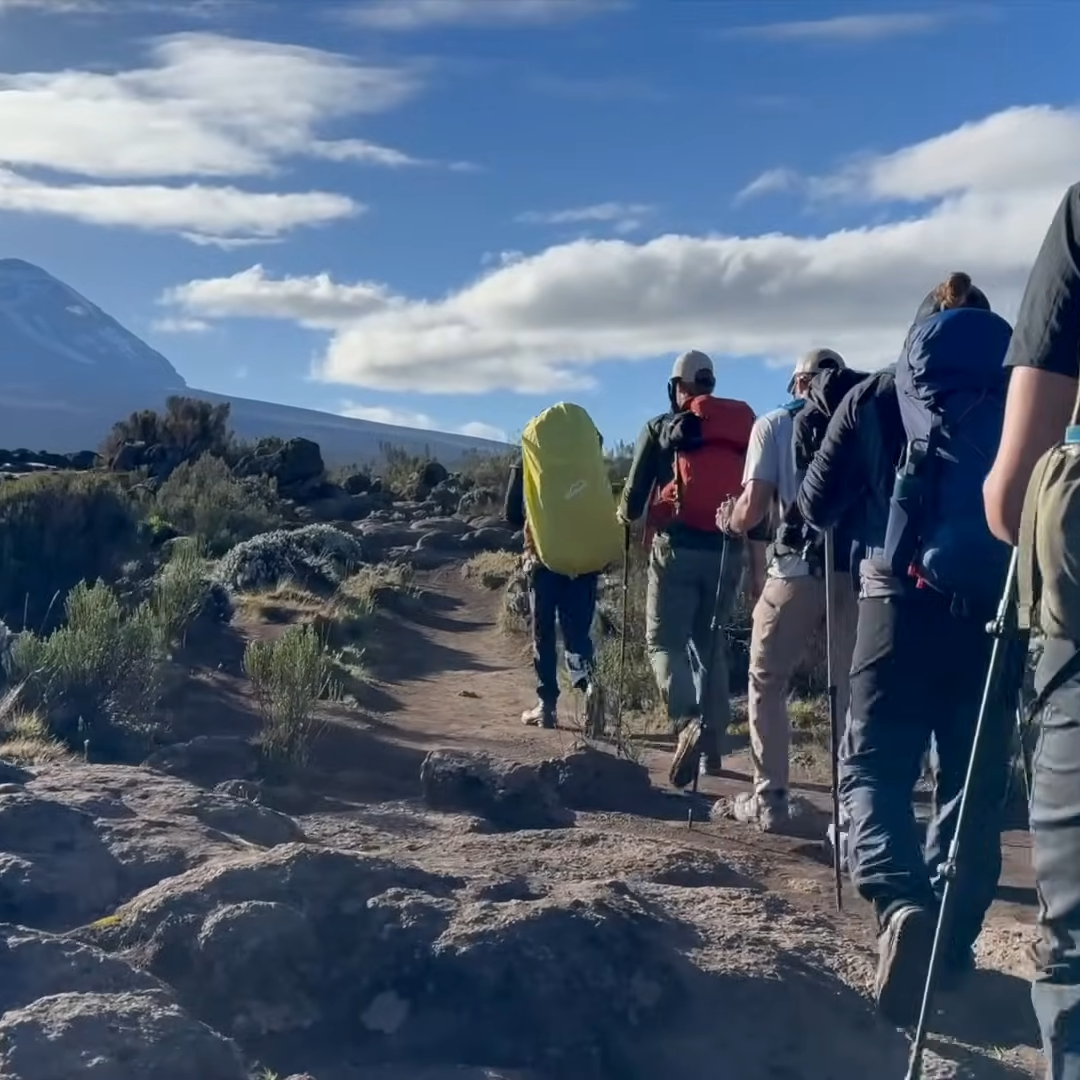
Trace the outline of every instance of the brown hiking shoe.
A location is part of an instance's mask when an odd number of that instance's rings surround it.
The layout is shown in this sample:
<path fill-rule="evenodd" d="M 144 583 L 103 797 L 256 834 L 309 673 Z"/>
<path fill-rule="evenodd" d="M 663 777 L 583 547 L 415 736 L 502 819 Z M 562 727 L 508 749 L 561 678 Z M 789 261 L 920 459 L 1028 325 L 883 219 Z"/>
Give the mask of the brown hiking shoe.
<path fill-rule="evenodd" d="M 875 994 L 877 1009 L 882 1016 L 898 1027 L 909 1027 L 917 1022 L 935 933 L 935 919 L 927 909 L 914 904 L 906 904 L 892 913 L 878 939 L 879 960 L 875 982 Z"/>
<path fill-rule="evenodd" d="M 699 718 L 693 717 L 686 721 L 679 732 L 678 741 L 669 772 L 669 780 L 674 787 L 682 789 L 687 787 L 693 782 L 699 761 L 702 726 Z"/>

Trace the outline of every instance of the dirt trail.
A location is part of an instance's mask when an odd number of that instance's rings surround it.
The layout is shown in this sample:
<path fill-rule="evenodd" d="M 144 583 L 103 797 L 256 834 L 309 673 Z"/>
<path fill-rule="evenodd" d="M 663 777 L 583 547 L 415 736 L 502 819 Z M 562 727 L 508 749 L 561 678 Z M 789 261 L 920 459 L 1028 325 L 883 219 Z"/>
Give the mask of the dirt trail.
<path fill-rule="evenodd" d="M 392 617 L 379 644 L 381 682 L 373 691 L 367 723 L 388 752 L 377 798 L 407 799 L 415 794 L 419 758 L 433 747 L 477 748 L 525 762 L 566 753 L 575 743 L 571 730 L 542 731 L 521 726 L 519 714 L 534 699 L 529 656 L 499 629 L 500 594 L 473 587 L 454 565 L 424 577 L 426 596 L 420 611 Z M 865 987 L 873 930 L 866 907 L 847 885 L 843 915 L 833 913 L 831 870 L 820 846 L 828 814 L 828 793 L 810 784 L 798 792 L 805 807 L 804 836 L 764 836 L 733 823 L 709 818 L 710 807 L 720 798 L 746 788 L 737 757 L 728 761 L 735 771 L 726 779 L 702 781 L 693 830 L 686 828 L 690 797 L 671 793 L 644 815 L 634 812 L 578 815 L 581 824 L 625 840 L 627 853 L 642 844 L 715 853 L 735 862 L 793 910 L 813 919 L 819 933 L 859 948 L 859 960 L 852 960 L 851 984 Z M 948 1003 L 948 1030 L 952 1041 L 965 1049 L 957 1059 L 976 1054 L 962 1070 L 925 1076 L 1019 1077 L 1040 1075 L 1037 1041 L 1027 995 L 1027 950 L 1033 913 L 1026 833 L 1004 836 L 1005 871 L 998 901 L 979 945 L 980 971 L 975 988 L 960 1002 Z M 666 789 L 667 753 L 647 748 L 643 756 L 658 789 Z M 814 1077 L 834 1076 L 833 1067 L 824 1063 Z M 376 801 L 354 790 L 350 801 Z M 791 1017 L 790 1022 L 800 1028 L 807 1019 Z M 799 1007 L 791 1000 L 784 1003 L 785 1011 Z M 806 949 L 793 940 L 792 950 Z"/>

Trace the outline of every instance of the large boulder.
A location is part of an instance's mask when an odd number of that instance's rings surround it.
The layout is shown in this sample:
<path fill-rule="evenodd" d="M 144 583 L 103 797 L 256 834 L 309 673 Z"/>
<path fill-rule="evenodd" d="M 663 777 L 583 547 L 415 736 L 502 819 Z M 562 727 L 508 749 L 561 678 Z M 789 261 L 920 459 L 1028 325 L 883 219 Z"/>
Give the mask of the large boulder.
<path fill-rule="evenodd" d="M 109 951 L 136 949 L 148 975 L 168 983 L 185 1010 L 248 1047 L 290 1037 L 326 1047 L 349 1042 L 369 1061 L 490 1062 L 501 1068 L 548 1067 L 555 1075 L 600 1076 L 614 1049 L 644 1026 L 665 1021 L 684 1001 L 686 963 L 680 952 L 683 925 L 658 914 L 625 884 L 593 882 L 556 886 L 542 894 L 488 890 L 485 896 L 463 894 L 464 880 L 389 859 L 289 844 L 199 868 L 148 889 L 102 925 L 79 932 Z"/>
<path fill-rule="evenodd" d="M 540 776 L 554 791 L 563 804 L 576 810 L 636 812 L 646 806 L 656 795 L 646 765 L 591 747 L 582 747 L 564 756 L 542 762 L 538 770 Z"/>
<path fill-rule="evenodd" d="M 421 765 L 421 787 L 424 801 L 431 809 L 472 814 L 486 821 L 495 829 L 506 830 L 559 828 L 574 825 L 574 816 L 559 800 L 553 787 L 535 766 L 506 761 L 477 751 L 439 749 L 428 753 Z"/>
<path fill-rule="evenodd" d="M 61 1080 L 86 1074 L 102 1080 L 246 1080 L 247 1073 L 236 1047 L 210 1029 L 182 1012 L 165 985 L 150 974 L 78 941 L 9 925 L 0 925 L 0 1076 L 12 1080 Z"/>
<path fill-rule="evenodd" d="M 120 903 L 161 879 L 222 855 L 304 839 L 302 831 L 291 817 L 222 793 L 204 791 L 182 780 L 140 768 L 69 764 L 41 768 L 28 783 L 0 794 L 0 919 L 48 929 L 67 929 L 110 914 Z"/>
<path fill-rule="evenodd" d="M 180 1001 L 195 1014 L 225 1032 L 247 1040 L 328 1025 L 340 1030 L 350 1027 L 419 947 L 405 928 L 395 928 L 371 901 L 393 889 L 423 898 L 422 903 L 437 912 L 459 880 L 383 859 L 303 845 L 291 844 L 213 862 L 156 884 L 118 911 L 116 918 L 81 931 L 88 939 L 111 949 L 137 948 L 147 970 L 174 988 Z M 450 917 L 440 917 L 435 928 L 421 922 L 414 910 L 413 938 L 422 925 L 435 937 Z"/>
<path fill-rule="evenodd" d="M 325 478 L 325 467 L 319 445 L 311 440 L 298 437 L 279 444 L 275 442 L 266 442 L 257 446 L 255 454 L 240 460 L 233 471 L 242 476 L 261 475 L 271 477 L 276 481 L 279 494 L 284 497 L 301 499 L 309 497 L 319 489 Z"/>
<path fill-rule="evenodd" d="M 0 1075 L 6 1080 L 66 1080 L 78 1076 L 91 1076 L 96 1080 L 249 1080 L 250 1075 L 235 1045 L 185 1013 L 167 994 L 155 991 L 131 993 L 99 994 L 63 993 L 41 999 L 21 1009 L 11 1011 L 0 1017 Z"/>

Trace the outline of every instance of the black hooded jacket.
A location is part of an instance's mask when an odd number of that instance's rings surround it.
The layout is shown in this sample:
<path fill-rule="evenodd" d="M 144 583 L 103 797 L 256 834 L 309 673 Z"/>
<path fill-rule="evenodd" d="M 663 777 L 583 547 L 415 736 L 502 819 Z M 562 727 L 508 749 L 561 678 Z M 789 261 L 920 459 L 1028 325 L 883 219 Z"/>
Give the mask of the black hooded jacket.
<path fill-rule="evenodd" d="M 797 506 L 807 522 L 820 531 L 842 525 L 857 535 L 853 545 L 861 550 L 860 572 L 864 596 L 892 596 L 906 586 L 887 575 L 866 555 L 884 543 L 896 466 L 904 450 L 906 439 L 895 387 L 895 370 L 891 367 L 862 379 L 846 394 L 829 421 L 822 444 L 806 472 L 797 497 Z"/>
<path fill-rule="evenodd" d="M 847 393 L 857 384 L 868 377 L 868 373 L 844 369 L 825 369 L 814 378 L 807 393 L 806 404 L 794 418 L 793 437 L 796 454 L 796 465 L 800 472 L 805 471 L 822 442 L 830 419 Z"/>
<path fill-rule="evenodd" d="M 815 377 L 808 392 L 805 406 L 794 416 L 793 439 L 797 468 L 800 473 L 805 473 L 821 446 L 831 417 L 849 391 L 869 376 L 865 373 L 843 369 L 826 369 Z M 806 522 L 795 501 L 787 508 L 776 532 L 775 551 L 779 554 L 795 551 L 803 553 L 813 562 L 820 566 L 824 553 L 824 535 Z M 853 505 L 834 528 L 834 570 L 846 573 L 852 569 L 853 549 L 858 546 L 858 537 L 861 525 L 859 507 Z"/>

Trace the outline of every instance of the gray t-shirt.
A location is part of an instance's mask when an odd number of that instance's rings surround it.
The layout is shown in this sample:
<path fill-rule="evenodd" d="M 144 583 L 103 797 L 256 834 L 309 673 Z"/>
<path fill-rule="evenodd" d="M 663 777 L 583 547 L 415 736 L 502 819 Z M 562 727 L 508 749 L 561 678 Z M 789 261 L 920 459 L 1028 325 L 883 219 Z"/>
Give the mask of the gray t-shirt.
<path fill-rule="evenodd" d="M 778 505 L 776 509 L 778 518 L 782 517 L 788 508 L 796 499 L 801 478 L 796 467 L 795 459 L 793 414 L 787 409 L 782 407 L 764 414 L 756 420 L 751 433 L 743 477 L 743 485 L 755 480 L 770 483 L 776 488 Z M 805 561 L 794 556 L 786 556 L 779 560 L 771 559 L 768 572 L 771 577 L 801 577 L 809 573 L 809 566 Z"/>

